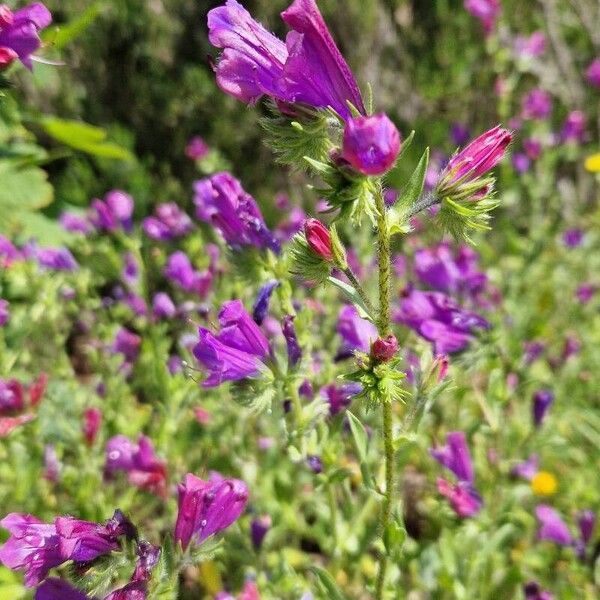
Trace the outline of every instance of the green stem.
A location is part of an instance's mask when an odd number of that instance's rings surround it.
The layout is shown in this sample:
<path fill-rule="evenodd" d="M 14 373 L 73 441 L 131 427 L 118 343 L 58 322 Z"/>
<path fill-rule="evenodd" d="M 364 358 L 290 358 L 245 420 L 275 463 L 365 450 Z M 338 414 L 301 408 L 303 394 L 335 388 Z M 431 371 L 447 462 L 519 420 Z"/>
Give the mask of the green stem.
<path fill-rule="evenodd" d="M 391 280 L 391 260 L 390 237 L 387 214 L 384 200 L 382 194 L 378 193 L 376 197 L 376 204 L 378 215 L 377 224 L 379 275 L 379 299 L 378 332 L 381 337 L 387 336 L 390 332 L 391 319 L 390 314 Z M 379 526 L 380 535 L 384 536 L 389 524 L 392 508 L 394 485 L 393 417 L 391 403 L 383 399 L 382 406 L 384 448 L 385 452 L 385 490 L 380 513 Z M 379 559 L 379 569 L 376 586 L 375 599 L 382 600 L 388 561 L 388 549 L 384 547 Z"/>
<path fill-rule="evenodd" d="M 303 413 L 302 404 L 298 390 L 297 380 L 292 376 L 286 383 L 286 391 L 291 401 L 292 407 L 292 411 L 294 422 L 294 427 L 299 438 L 303 428 Z"/>
<path fill-rule="evenodd" d="M 409 211 L 406 213 L 405 218 L 407 220 L 411 218 L 423 210 L 431 207 L 440 202 L 440 200 L 433 192 L 428 192 L 421 196 L 415 204 L 413 204 Z"/>
<path fill-rule="evenodd" d="M 332 541 L 332 549 L 333 547 L 332 555 L 334 558 L 339 555 L 340 552 L 338 534 L 338 525 L 337 506 L 334 487 L 331 483 L 327 483 L 327 494 L 330 511 Z"/>
<path fill-rule="evenodd" d="M 351 284 L 355 289 L 369 311 L 372 315 L 376 315 L 376 311 L 371 301 L 360 283 L 353 272 L 350 267 L 348 267 L 342 271 L 344 272 Z"/>

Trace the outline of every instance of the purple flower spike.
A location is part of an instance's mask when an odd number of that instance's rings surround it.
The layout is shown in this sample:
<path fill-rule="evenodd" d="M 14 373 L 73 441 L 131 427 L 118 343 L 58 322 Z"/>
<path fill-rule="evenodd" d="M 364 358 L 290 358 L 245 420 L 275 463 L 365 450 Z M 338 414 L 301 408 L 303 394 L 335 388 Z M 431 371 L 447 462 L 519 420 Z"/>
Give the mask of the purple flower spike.
<path fill-rule="evenodd" d="M 280 246 L 278 241 L 266 226 L 262 215 L 254 198 L 245 191 L 239 181 L 229 173 L 221 172 L 208 178 L 197 181 L 194 185 L 195 194 L 194 201 L 196 208 L 196 216 L 199 220 L 212 224 L 221 234 L 227 243 L 236 248 L 244 246 L 252 246 L 262 249 L 269 248 L 279 254 Z"/>
<path fill-rule="evenodd" d="M 208 15 L 209 39 L 214 46 L 224 50 L 216 67 L 217 83 L 224 92 L 246 103 L 253 103 L 266 94 L 282 104 L 304 104 L 317 108 L 333 107 L 343 118 L 351 117 L 348 100 L 364 115 L 365 111 L 361 95 L 352 73 L 332 38 L 314 0 L 297 0 L 282 14 L 282 18 L 293 30 L 288 35 L 285 43 L 270 33 L 261 25 L 235 0 L 227 0 L 226 4 L 210 11 Z"/>
<path fill-rule="evenodd" d="M 378 176 L 382 175 L 392 168 L 400 152 L 401 138 L 397 128 L 384 113 L 372 116 L 351 118 L 346 122 L 344 133 L 342 156 L 356 171 L 365 175 Z"/>
<path fill-rule="evenodd" d="M 30 515 L 11 513 L 4 518 L 0 523 L 3 528 L 8 530 L 11 535 L 7 542 L 0 549 L 0 561 L 6 567 L 13 570 L 21 570 L 25 572 L 25 586 L 32 587 L 40 583 L 46 576 L 49 570 L 61 564 L 65 560 L 59 550 L 59 537 L 54 524 L 47 524 Z"/>
<path fill-rule="evenodd" d="M 532 408 L 533 412 L 533 419 L 535 427 L 540 427 L 548 410 L 553 402 L 555 397 L 553 392 L 550 390 L 537 390 L 533 397 L 533 404 Z"/>
<path fill-rule="evenodd" d="M 464 433 L 459 431 L 448 433 L 446 439 L 446 446 L 430 449 L 430 455 L 442 465 L 454 473 L 459 480 L 469 483 L 473 483 L 473 468 L 469 451 Z"/>
<path fill-rule="evenodd" d="M 42 3 L 34 3 L 12 13 L 11 18 L 0 26 L 0 48 L 10 49 L 28 69 L 32 70 L 32 62 L 31 55 L 38 50 L 41 45 L 39 31 L 49 26 L 52 21 L 52 15 Z"/>
<path fill-rule="evenodd" d="M 187 474 L 183 483 L 178 486 L 179 498 L 178 502 L 179 510 L 174 535 L 176 542 L 180 542 L 185 550 L 192 540 L 199 544 L 209 537 L 228 527 L 237 520 L 244 510 L 248 499 L 248 489 L 244 481 L 223 479 L 219 475 L 206 482 L 191 474 Z"/>
<path fill-rule="evenodd" d="M 37 589 L 33 600 L 90 600 L 90 598 L 84 593 L 74 588 L 67 581 L 55 578 L 50 578 L 43 582 Z"/>
<path fill-rule="evenodd" d="M 536 516 L 539 522 L 540 526 L 538 533 L 538 539 L 543 540 L 551 541 L 557 544 L 567 546 L 572 544 L 573 539 L 568 528 L 557 511 L 548 505 L 538 505 L 535 510 Z"/>
<path fill-rule="evenodd" d="M 298 365 L 302 358 L 302 350 L 299 345 L 294 325 L 293 323 L 294 317 L 290 315 L 285 315 L 282 320 L 282 332 L 286 341 L 288 358 L 288 368 L 292 369 Z"/>
<path fill-rule="evenodd" d="M 270 280 L 259 289 L 255 303 L 253 307 L 253 319 L 258 325 L 262 325 L 269 311 L 270 300 L 273 292 L 280 284 L 278 280 Z"/>

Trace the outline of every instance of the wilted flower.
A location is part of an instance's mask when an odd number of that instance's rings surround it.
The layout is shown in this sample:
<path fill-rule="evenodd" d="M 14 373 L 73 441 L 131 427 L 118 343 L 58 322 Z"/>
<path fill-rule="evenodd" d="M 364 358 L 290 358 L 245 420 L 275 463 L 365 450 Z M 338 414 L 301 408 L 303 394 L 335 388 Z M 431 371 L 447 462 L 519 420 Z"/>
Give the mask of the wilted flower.
<path fill-rule="evenodd" d="M 526 119 L 533 119 L 542 120 L 547 118 L 550 116 L 552 109 L 552 100 L 550 95 L 545 91 L 541 89 L 534 89 L 523 98 L 522 107 L 522 116 Z"/>
<path fill-rule="evenodd" d="M 487 35 L 493 30 L 496 20 L 500 13 L 501 7 L 500 0 L 465 0 L 464 3 L 465 9 L 472 15 L 480 21 Z"/>
<path fill-rule="evenodd" d="M 150 439 L 143 435 L 139 436 L 137 444 L 133 443 L 130 439 L 122 435 L 117 435 L 108 440 L 105 451 L 106 459 L 104 472 L 107 477 L 112 477 L 116 472 L 122 471 L 128 473 L 128 480 L 131 485 L 147 490 L 160 496 L 164 496 L 166 492 L 166 482 L 167 474 L 165 461 L 157 457 Z"/>
<path fill-rule="evenodd" d="M 251 246 L 263 249 L 268 248 L 278 253 L 280 249 L 280 244 L 267 227 L 259 208 L 253 197 L 244 190 L 239 180 L 226 172 L 222 172 L 195 182 L 194 187 L 195 194 L 194 201 L 196 208 L 196 217 L 200 220 L 211 224 L 217 228 L 227 243 L 234 247 Z"/>
<path fill-rule="evenodd" d="M 600 57 L 593 60 L 588 67 L 586 71 L 586 77 L 589 83 L 595 87 L 600 88 Z"/>
<path fill-rule="evenodd" d="M 280 281 L 274 279 L 269 281 L 259 289 L 255 303 L 253 307 L 253 311 L 252 316 L 257 325 L 262 325 L 268 313 L 270 301 L 273 292 L 280 284 Z"/>
<path fill-rule="evenodd" d="M 551 390 L 541 389 L 534 393 L 532 406 L 534 426 L 540 427 L 544 419 L 547 412 L 554 400 L 554 394 Z"/>
<path fill-rule="evenodd" d="M 99 408 L 93 407 L 89 407 L 84 410 L 83 417 L 83 426 L 82 428 L 85 440 L 88 446 L 92 446 L 96 439 L 102 422 L 102 412 Z"/>
<path fill-rule="evenodd" d="M 32 62 L 31 55 L 38 50 L 41 45 L 39 31 L 49 26 L 52 21 L 52 15 L 42 3 L 33 3 L 13 13 L 4 6 L 2 21 L 0 25 L 0 49 L 3 53 L 0 57 L 0 66 L 8 66 L 17 56 L 28 69 L 32 69 Z"/>
<path fill-rule="evenodd" d="M 436 188 L 437 195 L 442 198 L 447 197 L 459 200 L 478 200 L 487 195 L 491 184 L 487 179 L 481 179 L 499 163 L 512 140 L 512 132 L 497 126 L 478 137 L 462 150 L 456 153 L 450 160 L 440 175 Z"/>
<path fill-rule="evenodd" d="M 203 138 L 199 136 L 196 136 L 190 139 L 186 147 L 185 152 L 186 156 L 192 160 L 200 160 L 207 156 L 210 150 Z"/>
<path fill-rule="evenodd" d="M 9 302 L 6 300 L 0 298 L 0 327 L 5 326 L 8 322 L 10 317 L 9 306 Z"/>
<path fill-rule="evenodd" d="M 284 104 L 304 104 L 317 108 L 333 107 L 344 119 L 352 115 L 348 106 L 349 101 L 364 115 L 365 110 L 361 95 L 352 73 L 331 36 L 314 0 L 295 0 L 289 8 L 282 13 L 282 19 L 294 30 L 288 34 L 285 43 L 271 34 L 252 18 L 248 12 L 235 0 L 227 0 L 226 5 L 212 10 L 208 15 L 209 40 L 215 47 L 224 49 L 216 67 L 217 83 L 224 92 L 246 103 L 256 102 L 262 95 L 267 95 Z"/>
<path fill-rule="evenodd" d="M 395 125 L 384 113 L 366 117 L 355 117 L 347 120 L 344 131 L 342 156 L 356 171 L 365 175 L 378 176 L 382 175 L 393 167 L 400 151 L 401 137 Z"/>
<path fill-rule="evenodd" d="M 332 261 L 333 259 L 331 235 L 327 227 L 318 220 L 313 218 L 308 218 L 304 223 L 304 231 L 307 243 L 311 250 L 325 261 Z"/>
<path fill-rule="evenodd" d="M 238 380 L 258 375 L 265 368 L 264 361 L 270 355 L 271 349 L 268 340 L 260 329 L 247 313 L 239 300 L 224 303 L 219 313 L 219 322 L 221 326 L 221 330 L 217 336 L 202 327 L 199 331 L 200 340 L 193 350 L 194 356 L 209 372 L 209 376 L 203 383 L 203 387 L 215 387 L 226 381 Z"/>
<path fill-rule="evenodd" d="M 538 539 L 543 540 L 552 541 L 560 545 L 570 545 L 573 540 L 572 536 L 568 528 L 557 511 L 548 505 L 538 505 L 535 510 L 535 513 L 540 525 L 538 533 Z"/>
<path fill-rule="evenodd" d="M 200 544 L 209 537 L 228 527 L 237 520 L 244 510 L 248 499 L 248 489 L 244 481 L 232 479 L 225 479 L 218 475 L 214 476 L 209 480 L 205 481 L 191 474 L 187 474 L 183 483 L 178 486 L 179 497 L 178 502 L 179 509 L 174 533 L 175 541 L 180 543 L 185 550 L 191 541 Z"/>

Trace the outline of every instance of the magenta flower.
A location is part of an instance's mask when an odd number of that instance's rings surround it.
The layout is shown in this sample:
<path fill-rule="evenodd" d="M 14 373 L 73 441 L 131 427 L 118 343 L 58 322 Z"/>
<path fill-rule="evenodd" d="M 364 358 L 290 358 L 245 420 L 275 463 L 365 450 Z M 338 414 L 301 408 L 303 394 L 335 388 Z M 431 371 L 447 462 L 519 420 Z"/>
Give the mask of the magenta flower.
<path fill-rule="evenodd" d="M 400 134 L 394 124 L 384 113 L 375 115 L 366 117 L 357 117 L 348 119 L 345 126 L 342 151 L 342 157 L 358 172 L 364 175 L 381 176 L 393 167 L 400 152 L 401 140 Z"/>
<path fill-rule="evenodd" d="M 88 562 L 120 548 L 115 533 L 105 526 L 69 517 L 58 517 L 55 522 L 56 530 L 59 536 L 59 547 L 61 556 L 65 560 L 73 560 L 77 562 Z"/>
<path fill-rule="evenodd" d="M 600 57 L 593 60 L 588 67 L 586 71 L 586 77 L 589 83 L 596 88 L 600 88 Z"/>
<path fill-rule="evenodd" d="M 550 95 L 545 91 L 541 89 L 535 89 L 523 98 L 522 109 L 522 114 L 523 118 L 541 120 L 548 118 L 550 116 L 552 109 L 552 100 Z"/>
<path fill-rule="evenodd" d="M 123 354 L 127 363 L 132 363 L 136 361 L 140 351 L 142 340 L 140 336 L 123 327 L 117 331 L 112 348 L 113 352 Z"/>
<path fill-rule="evenodd" d="M 102 413 L 101 409 L 95 407 L 85 408 L 83 415 L 83 431 L 84 437 L 88 446 L 92 446 L 96 439 L 102 423 Z"/>
<path fill-rule="evenodd" d="M 6 567 L 13 570 L 21 570 L 25 572 L 25 586 L 32 587 L 40 583 L 46 576 L 49 570 L 63 563 L 65 560 L 60 552 L 59 546 L 60 540 L 54 524 L 47 524 L 32 516 L 15 513 L 11 513 L 0 522 L 1 526 L 11 534 L 8 540 L 0 549 L 0 561 Z"/>
<path fill-rule="evenodd" d="M 436 192 L 440 197 L 451 196 L 458 199 L 472 198 L 474 201 L 487 194 L 489 183 L 483 182 L 478 189 L 478 180 L 488 173 L 500 162 L 512 140 L 512 132 L 497 126 L 478 137 L 462 150 L 456 153 L 450 160 L 440 175 L 436 188 Z"/>
<path fill-rule="evenodd" d="M 569 112 L 561 130 L 560 137 L 561 141 L 566 142 L 581 143 L 585 141 L 586 137 L 586 117 L 584 113 L 579 110 Z"/>
<path fill-rule="evenodd" d="M 563 234 L 563 241 L 566 246 L 571 249 L 579 247 L 582 243 L 584 239 L 584 231 L 578 228 L 573 228 L 566 230 Z"/>
<path fill-rule="evenodd" d="M 209 376 L 203 383 L 203 387 L 215 387 L 226 381 L 234 381 L 258 375 L 265 367 L 264 362 L 269 356 L 271 352 L 270 344 L 264 334 L 248 314 L 239 300 L 225 302 L 219 313 L 220 332 L 216 335 L 201 327 L 199 331 L 200 340 L 193 350 L 194 356 L 209 372 Z"/>
<path fill-rule="evenodd" d="M 185 152 L 186 156 L 192 160 L 200 160 L 206 157 L 210 150 L 209 146 L 206 143 L 203 138 L 199 136 L 196 136 L 190 139 L 186 147 Z"/>
<path fill-rule="evenodd" d="M 572 544 L 573 540 L 572 536 L 568 528 L 557 511 L 548 505 L 538 505 L 534 510 L 540 526 L 538 532 L 538 540 L 544 540 L 551 541 L 557 544 L 567 546 Z"/>
<path fill-rule="evenodd" d="M 284 43 L 266 30 L 235 0 L 227 0 L 226 5 L 212 10 L 208 15 L 209 40 L 215 47 L 224 49 L 216 67 L 217 83 L 224 92 L 246 103 L 254 103 L 265 94 L 284 104 L 303 104 L 316 108 L 333 107 L 345 120 L 351 116 L 348 102 L 352 103 L 361 113 L 365 114 L 363 100 L 353 75 L 331 36 L 314 0 L 295 0 L 282 15 L 284 22 L 292 28 Z"/>
<path fill-rule="evenodd" d="M 390 360 L 397 354 L 399 347 L 398 341 L 394 335 L 390 334 L 384 338 L 379 338 L 374 341 L 371 347 L 371 355 L 377 362 L 385 362 Z"/>
<path fill-rule="evenodd" d="M 537 31 L 532 33 L 529 37 L 518 36 L 515 40 L 515 50 L 517 55 L 523 58 L 532 58 L 541 56 L 546 51 L 546 35 L 541 31 Z"/>
<path fill-rule="evenodd" d="M 248 489 L 244 481 L 232 479 L 225 479 L 218 475 L 213 477 L 209 480 L 205 481 L 191 474 L 187 474 L 183 483 L 178 486 L 179 497 L 178 502 L 179 509 L 174 534 L 175 541 L 180 543 L 185 550 L 191 541 L 200 544 L 209 537 L 228 527 L 237 520 L 244 510 L 248 499 Z"/>
<path fill-rule="evenodd" d="M 7 65 L 7 59 L 18 57 L 28 69 L 32 69 L 31 55 L 38 50 L 41 45 L 39 31 L 49 26 L 52 21 L 52 15 L 42 3 L 33 3 L 12 13 L 5 6 L 0 24 L 0 48 L 3 52 L 3 64 Z"/>
<path fill-rule="evenodd" d="M 317 219 L 309 218 L 304 223 L 304 231 L 306 240 L 311 250 L 319 257 L 326 261 L 332 261 L 333 259 L 331 236 L 328 228 Z"/>
<path fill-rule="evenodd" d="M 477 514 L 481 509 L 482 503 L 480 498 L 476 491 L 472 489 L 469 485 L 462 482 L 456 484 L 452 484 L 442 478 L 438 478 L 437 483 L 437 489 L 450 503 L 456 514 L 462 518 L 468 518 Z"/>
<path fill-rule="evenodd" d="M 96 199 L 92 201 L 90 219 L 93 224 L 97 229 L 109 232 L 113 232 L 120 228 L 129 231 L 132 226 L 132 218 L 134 207 L 134 201 L 132 197 L 126 193 L 120 190 L 114 190 L 107 193 L 103 200 Z"/>
<path fill-rule="evenodd" d="M 500 0 L 464 0 L 464 7 L 469 13 L 480 21 L 486 34 L 490 34 L 493 29 L 501 10 Z"/>
<path fill-rule="evenodd" d="M 6 300 L 0 298 L 0 327 L 5 326 L 8 322 L 10 317 L 9 306 L 9 302 Z"/>
<path fill-rule="evenodd" d="M 263 249 L 268 248 L 277 253 L 281 250 L 279 243 L 267 227 L 256 202 L 243 188 L 240 181 L 227 172 L 222 172 L 194 183 L 195 192 L 194 203 L 196 207 L 196 216 L 199 220 L 212 224 L 221 234 L 227 243 L 236 248 L 248 245 Z"/>
<path fill-rule="evenodd" d="M 272 518 L 268 515 L 263 515 L 252 520 L 250 528 L 253 547 L 257 550 L 261 548 L 264 539 L 266 535 L 271 528 L 272 524 Z"/>
<path fill-rule="evenodd" d="M 154 240 L 163 241 L 167 241 L 182 237 L 188 234 L 191 230 L 193 226 L 191 219 L 175 202 L 159 204 L 156 208 L 154 216 L 145 218 L 142 223 L 142 227 L 147 236 Z"/>
<path fill-rule="evenodd" d="M 201 297 L 205 296 L 211 288 L 213 277 L 210 271 L 199 272 L 195 270 L 188 256 L 183 251 L 177 251 L 170 255 L 164 268 L 163 273 L 171 282 L 187 292 L 196 294 Z"/>

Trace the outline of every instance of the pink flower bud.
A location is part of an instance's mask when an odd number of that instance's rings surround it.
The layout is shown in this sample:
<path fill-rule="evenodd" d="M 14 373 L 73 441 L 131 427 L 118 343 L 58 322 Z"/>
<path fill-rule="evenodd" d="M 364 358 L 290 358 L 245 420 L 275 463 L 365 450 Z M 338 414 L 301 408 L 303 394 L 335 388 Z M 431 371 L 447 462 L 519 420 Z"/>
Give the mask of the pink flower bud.
<path fill-rule="evenodd" d="M 84 420 L 82 429 L 88 446 L 92 446 L 97 437 L 98 432 L 100 428 L 102 419 L 102 413 L 100 409 L 91 407 L 85 410 L 83 416 Z"/>
<path fill-rule="evenodd" d="M 382 175 L 392 168 L 400 152 L 401 140 L 400 134 L 394 124 L 384 113 L 372 116 L 352 118 L 347 121 L 344 132 L 342 156 L 355 170 L 362 174 L 375 176 Z"/>
<path fill-rule="evenodd" d="M 389 335 L 384 338 L 379 338 L 372 344 L 371 351 L 372 357 L 379 362 L 385 362 L 393 358 L 399 350 L 398 341 L 394 335 Z"/>
<path fill-rule="evenodd" d="M 322 258 L 327 261 L 331 261 L 333 258 L 330 231 L 319 220 L 312 218 L 305 220 L 304 226 L 304 230 L 307 242 L 311 249 Z"/>
<path fill-rule="evenodd" d="M 12 49 L 7 47 L 0 47 L 0 70 L 9 67 L 15 59 L 18 58 L 18 54 Z"/>
<path fill-rule="evenodd" d="M 3 4 L 0 7 L 0 30 L 4 28 L 12 25 L 14 18 L 13 13 L 7 5 Z"/>

